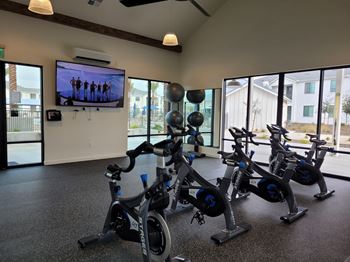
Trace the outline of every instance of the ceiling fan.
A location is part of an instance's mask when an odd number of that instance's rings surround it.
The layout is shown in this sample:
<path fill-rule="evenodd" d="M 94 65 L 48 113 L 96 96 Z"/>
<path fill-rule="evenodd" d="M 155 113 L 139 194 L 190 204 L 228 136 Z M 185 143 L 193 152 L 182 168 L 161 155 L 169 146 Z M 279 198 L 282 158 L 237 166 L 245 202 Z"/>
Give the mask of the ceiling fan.
<path fill-rule="evenodd" d="M 88 3 L 89 5 L 98 6 L 104 1 L 102 0 L 88 0 Z"/>
<path fill-rule="evenodd" d="M 169 0 L 119 0 L 123 5 L 127 7 L 131 7 L 143 5 L 159 2 L 167 1 Z M 194 6 L 203 14 L 208 17 L 210 17 L 210 14 L 195 0 L 175 0 L 178 1 L 187 1 L 191 3 Z"/>

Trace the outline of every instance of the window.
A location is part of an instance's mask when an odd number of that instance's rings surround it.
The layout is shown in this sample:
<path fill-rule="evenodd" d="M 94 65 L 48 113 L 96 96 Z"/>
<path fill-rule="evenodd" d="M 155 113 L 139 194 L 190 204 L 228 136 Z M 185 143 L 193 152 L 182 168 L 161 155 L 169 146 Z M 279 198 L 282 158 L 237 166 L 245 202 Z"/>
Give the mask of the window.
<path fill-rule="evenodd" d="M 333 147 L 337 150 L 345 152 L 350 152 L 350 93 L 350 68 L 343 68 L 339 69 L 324 70 L 324 82 L 326 83 L 330 81 L 326 79 L 332 79 L 330 85 L 330 92 L 328 92 L 327 84 L 323 93 L 322 106 L 321 131 L 321 138 L 327 141 L 327 146 Z M 321 168 L 322 171 L 328 173 L 333 173 L 349 177 L 350 175 L 349 171 L 350 165 L 350 154 L 340 154 L 342 153 L 335 154 L 327 153 L 325 160 Z M 336 85 L 338 85 L 341 100 L 336 104 Z"/>
<path fill-rule="evenodd" d="M 305 83 L 305 92 L 303 93 L 308 94 L 314 94 L 315 92 L 315 82 L 308 82 L 310 83 Z"/>
<path fill-rule="evenodd" d="M 213 107 L 214 90 L 212 89 L 209 89 L 205 90 L 205 99 L 199 106 L 199 111 L 203 114 L 204 118 L 204 123 L 200 126 L 199 131 L 201 132 L 204 139 L 204 144 L 207 146 L 213 146 L 212 136 L 213 134 L 213 129 L 212 131 L 213 125 L 213 110 L 212 105 Z"/>
<path fill-rule="evenodd" d="M 327 153 L 325 160 L 321 168 L 322 172 L 346 177 L 350 177 L 349 169 L 350 165 L 350 64 L 348 67 L 328 69 L 302 70 L 295 72 L 282 72 L 275 75 L 284 80 L 284 94 L 278 93 L 278 113 L 276 122 L 289 130 L 290 145 L 292 150 L 304 156 L 304 151 L 310 149 L 311 145 L 308 134 L 318 134 L 322 140 L 326 140 L 327 146 L 335 148 L 335 153 Z M 257 154 L 253 157 L 258 161 L 268 162 L 267 157 L 271 150 L 265 137 L 262 123 L 272 123 L 275 114 L 273 109 L 275 102 L 271 100 L 267 103 L 262 100 L 267 98 L 258 91 L 267 91 L 270 97 L 275 92 L 277 84 L 272 76 L 250 76 L 241 80 L 236 78 L 225 79 L 224 98 L 222 117 L 224 131 L 222 141 L 222 149 L 230 151 L 232 142 L 226 128 L 233 126 L 246 126 L 257 135 L 256 139 L 260 146 L 255 147 L 248 143 L 248 149 L 256 149 Z M 247 92 L 238 93 L 246 86 L 250 94 L 250 102 L 247 98 Z M 250 121 L 248 125 L 239 121 L 242 117 Z M 244 108 L 249 113 L 242 112 Z M 228 89 L 231 84 L 233 89 Z M 229 99 L 231 96 L 237 99 Z M 264 117 L 269 119 L 265 121 Z"/>
<path fill-rule="evenodd" d="M 292 114 L 292 106 L 288 106 L 287 109 L 287 122 L 291 122 Z"/>
<path fill-rule="evenodd" d="M 314 113 L 314 106 L 312 105 L 308 106 L 304 106 L 303 111 L 303 116 L 306 117 L 313 117 Z"/>
<path fill-rule="evenodd" d="M 232 149 L 231 146 L 232 142 L 229 140 L 233 139 L 229 132 L 229 128 L 234 126 L 239 127 L 246 127 L 247 117 L 247 109 L 248 87 L 248 78 L 243 78 L 239 79 L 226 80 L 225 83 L 224 95 L 225 113 L 224 139 L 228 139 L 224 143 L 224 148 L 227 152 Z"/>
<path fill-rule="evenodd" d="M 132 149 L 139 145 L 143 141 L 157 141 L 163 137 L 166 133 L 165 115 L 169 110 L 169 104 L 164 97 L 164 90 L 167 84 L 167 82 L 154 81 L 141 79 L 136 79 L 130 78 L 129 81 L 130 86 L 129 91 L 129 108 L 128 131 L 128 148 Z M 153 136 L 159 136 L 159 138 L 153 138 Z"/>
<path fill-rule="evenodd" d="M 290 99 L 294 98 L 293 97 L 293 85 L 288 85 L 286 86 L 285 87 L 285 96 Z"/>
<path fill-rule="evenodd" d="M 330 92 L 336 92 L 336 80 L 331 80 L 330 85 Z"/>
<path fill-rule="evenodd" d="M 184 101 L 184 121 L 186 122 L 188 115 L 194 111 L 198 111 L 202 113 L 204 117 L 204 121 L 202 125 L 198 129 L 204 139 L 204 146 L 213 147 L 218 146 L 218 143 L 214 141 L 215 139 L 214 135 L 215 131 L 215 126 L 220 124 L 214 120 L 220 119 L 220 115 L 215 117 L 213 108 L 215 108 L 215 99 L 218 95 L 219 99 L 221 97 L 221 93 L 216 95 L 216 89 L 205 89 L 205 99 L 202 103 L 198 104 L 193 104 L 188 101 L 185 94 Z"/>

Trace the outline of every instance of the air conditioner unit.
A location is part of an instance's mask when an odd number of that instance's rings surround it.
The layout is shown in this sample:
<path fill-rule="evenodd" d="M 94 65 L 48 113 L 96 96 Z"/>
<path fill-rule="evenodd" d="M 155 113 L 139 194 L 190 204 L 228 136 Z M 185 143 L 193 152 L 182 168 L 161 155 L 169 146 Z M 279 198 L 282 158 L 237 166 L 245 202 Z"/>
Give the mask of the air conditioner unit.
<path fill-rule="evenodd" d="M 110 64 L 112 61 L 112 56 L 108 54 L 101 52 L 79 48 L 74 48 L 73 51 L 73 59 L 83 61 L 96 63 L 103 64 Z"/>

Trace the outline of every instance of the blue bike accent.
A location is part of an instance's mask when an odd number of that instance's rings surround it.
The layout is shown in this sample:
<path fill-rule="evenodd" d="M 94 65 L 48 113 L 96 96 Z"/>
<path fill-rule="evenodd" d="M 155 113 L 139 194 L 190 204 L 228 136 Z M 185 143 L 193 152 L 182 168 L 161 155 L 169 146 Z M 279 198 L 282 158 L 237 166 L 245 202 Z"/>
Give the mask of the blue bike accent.
<path fill-rule="evenodd" d="M 215 197 L 212 195 L 207 195 L 205 199 L 205 203 L 208 204 L 209 207 L 215 207 L 216 205 Z"/>
<path fill-rule="evenodd" d="M 304 160 L 299 160 L 298 163 L 300 166 L 304 166 L 306 163 L 306 161 Z"/>
<path fill-rule="evenodd" d="M 168 189 L 171 185 L 171 182 L 172 178 L 171 176 L 170 180 L 166 181 L 165 184 Z"/>
<path fill-rule="evenodd" d="M 248 167 L 246 162 L 242 161 L 240 161 L 239 166 L 240 169 L 246 169 Z"/>
<path fill-rule="evenodd" d="M 148 181 L 148 174 L 144 174 L 140 175 L 140 176 L 142 183 L 147 183 Z"/>
<path fill-rule="evenodd" d="M 195 155 L 193 154 L 189 154 L 188 159 L 188 160 L 190 163 L 193 162 L 194 158 L 195 160 Z"/>
<path fill-rule="evenodd" d="M 119 197 L 123 194 L 122 193 L 120 186 L 118 187 L 120 188 L 116 188 L 115 187 L 114 192 L 117 197 Z"/>
<path fill-rule="evenodd" d="M 148 180 L 148 174 L 143 174 L 141 175 L 140 176 L 144 189 L 145 188 L 149 187 L 148 186 L 147 184 Z"/>
<path fill-rule="evenodd" d="M 271 198 L 276 198 L 280 195 L 276 192 L 278 192 L 278 189 L 276 185 L 274 184 L 270 184 L 267 186 L 267 190 L 269 191 L 267 191 Z"/>

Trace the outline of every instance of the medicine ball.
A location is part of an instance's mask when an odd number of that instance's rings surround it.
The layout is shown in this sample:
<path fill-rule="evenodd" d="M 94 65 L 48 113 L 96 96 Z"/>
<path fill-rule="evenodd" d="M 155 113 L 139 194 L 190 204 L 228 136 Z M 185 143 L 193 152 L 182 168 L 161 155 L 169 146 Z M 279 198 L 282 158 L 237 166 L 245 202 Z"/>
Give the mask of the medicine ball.
<path fill-rule="evenodd" d="M 199 127 L 203 124 L 204 120 L 204 118 L 203 114 L 197 111 L 195 111 L 188 115 L 187 120 L 187 121 L 190 125 L 195 127 Z"/>
<path fill-rule="evenodd" d="M 171 83 L 167 85 L 165 92 L 165 94 L 168 100 L 175 103 L 180 102 L 184 97 L 185 91 L 182 85 L 181 85 L 177 83 Z"/>
<path fill-rule="evenodd" d="M 187 91 L 186 96 L 187 100 L 192 103 L 195 104 L 199 104 L 203 102 L 205 98 L 205 90 L 189 90 L 191 91 Z"/>
<path fill-rule="evenodd" d="M 180 126 L 182 126 L 183 121 L 183 117 L 181 113 L 179 111 L 173 110 L 166 114 L 166 120 L 167 124 L 173 127 Z"/>
<path fill-rule="evenodd" d="M 193 136 L 189 136 L 187 140 L 187 143 L 190 144 L 194 145 L 196 144 L 200 146 L 203 146 L 204 144 L 204 140 L 202 136 L 200 135 L 199 134 L 196 138 Z"/>

